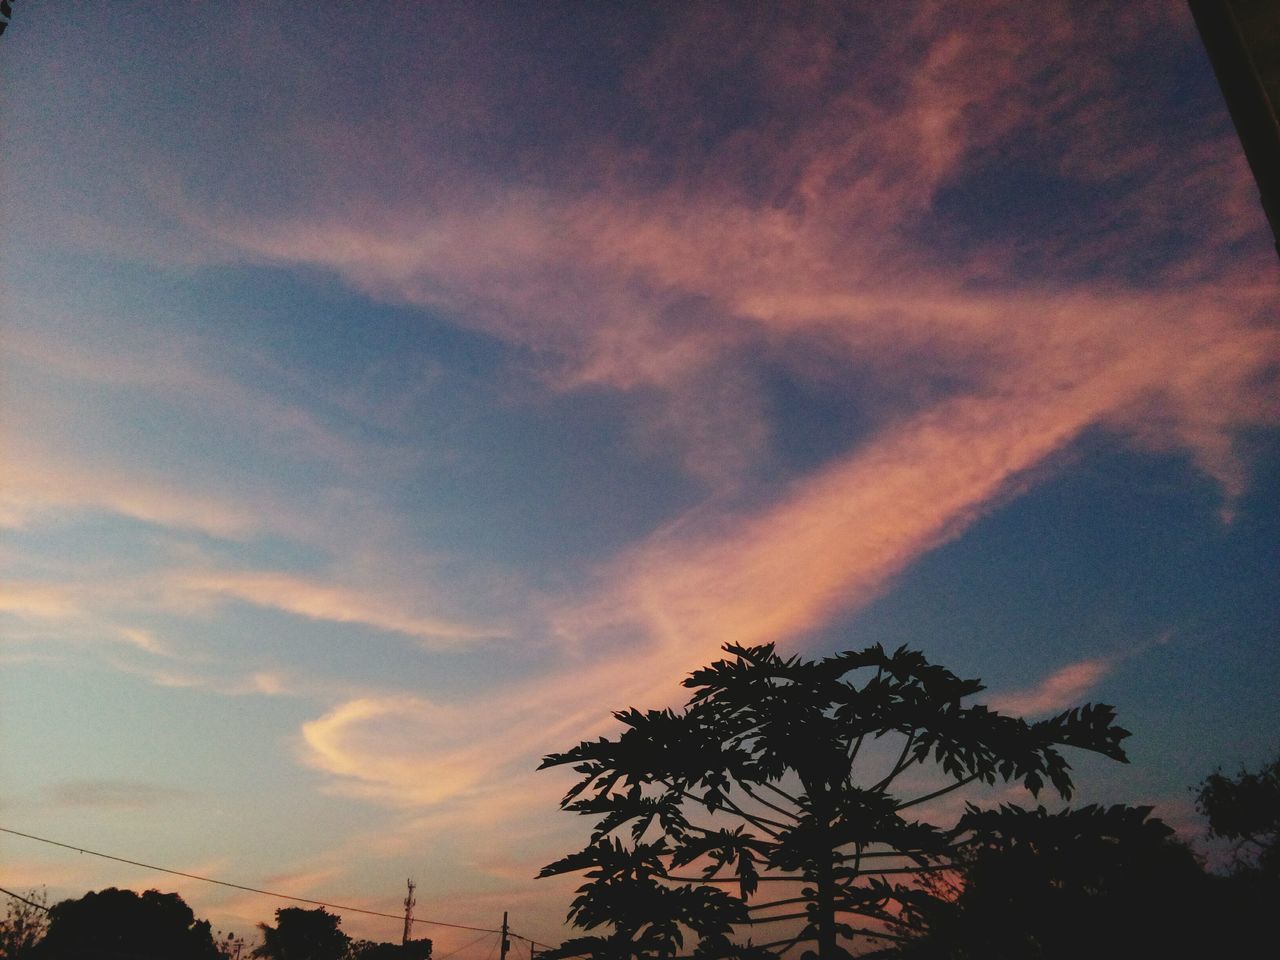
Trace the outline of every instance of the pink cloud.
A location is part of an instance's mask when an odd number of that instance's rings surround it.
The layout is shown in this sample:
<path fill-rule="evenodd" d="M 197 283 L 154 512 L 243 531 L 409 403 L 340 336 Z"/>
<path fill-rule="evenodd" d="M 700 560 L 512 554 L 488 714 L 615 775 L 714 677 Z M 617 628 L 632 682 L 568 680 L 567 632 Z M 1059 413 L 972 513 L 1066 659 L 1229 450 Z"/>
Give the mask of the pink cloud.
<path fill-rule="evenodd" d="M 1115 664 L 1113 658 L 1096 658 L 1078 661 L 1059 668 L 1033 687 L 996 695 L 987 701 L 993 709 L 1016 715 L 1032 716 L 1059 711 L 1081 703 L 1090 689 L 1109 673 Z"/>

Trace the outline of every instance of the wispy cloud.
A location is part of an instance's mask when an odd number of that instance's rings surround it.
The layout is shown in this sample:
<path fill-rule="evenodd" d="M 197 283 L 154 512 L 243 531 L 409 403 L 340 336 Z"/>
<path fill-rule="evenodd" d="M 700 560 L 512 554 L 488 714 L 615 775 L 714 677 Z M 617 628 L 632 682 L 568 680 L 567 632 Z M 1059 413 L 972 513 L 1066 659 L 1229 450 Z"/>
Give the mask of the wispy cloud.
<path fill-rule="evenodd" d="M 97 807 L 139 809 L 156 807 L 190 798 L 190 793 L 184 789 L 152 783 L 127 780 L 95 779 L 81 779 L 56 783 L 48 789 L 48 801 L 55 804 L 79 807 Z"/>
<path fill-rule="evenodd" d="M 302 726 L 306 763 L 346 779 L 351 793 L 411 804 L 430 804 L 466 792 L 492 768 L 470 744 L 464 743 L 460 750 L 449 745 L 470 722 L 458 708 L 443 707 L 411 696 L 355 699 Z M 468 708 L 466 715 L 480 714 Z"/>
<path fill-rule="evenodd" d="M 270 524 L 251 507 L 182 485 L 115 469 L 111 465 L 76 463 L 47 455 L 13 439 L 4 440 L 8 461 L 4 486 L 0 493 L 0 522 L 15 529 L 58 516 L 66 518 L 68 511 L 102 510 L 152 524 L 235 539 L 251 536 Z"/>
<path fill-rule="evenodd" d="M 1035 716 L 1062 710 L 1080 704 L 1094 686 L 1111 672 L 1114 666 L 1114 658 L 1095 658 L 1078 661 L 1059 668 L 1030 688 L 1002 693 L 988 698 L 987 702 L 993 709 L 1020 716 Z"/>
<path fill-rule="evenodd" d="M 268 571 L 237 570 L 231 571 L 183 574 L 174 578 L 174 585 L 179 591 L 210 595 L 276 609 L 312 619 L 365 625 L 414 637 L 425 642 L 440 643 L 493 639 L 503 635 L 501 628 L 484 628 L 419 614 L 407 609 L 405 599 L 300 576 Z"/>
<path fill-rule="evenodd" d="M 21 582 L 11 581 L 4 584 L 0 594 L 0 611 L 25 618 L 38 620 L 61 619 L 77 616 L 81 610 L 72 590 L 65 585 L 42 582 Z"/>

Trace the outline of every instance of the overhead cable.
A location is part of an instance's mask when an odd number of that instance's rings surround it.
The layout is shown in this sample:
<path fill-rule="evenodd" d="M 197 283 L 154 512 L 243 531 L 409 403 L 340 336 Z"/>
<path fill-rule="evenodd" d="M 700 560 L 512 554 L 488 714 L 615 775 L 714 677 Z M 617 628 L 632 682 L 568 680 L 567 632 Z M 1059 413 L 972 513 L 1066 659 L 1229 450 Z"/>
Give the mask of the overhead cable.
<path fill-rule="evenodd" d="M 399 920 L 403 920 L 403 915 L 382 912 L 359 907 L 300 897 L 162 867 L 104 853 L 3 827 L 0 827 L 1 832 L 37 841 L 86 854 L 155 871 L 262 895 L 344 911 Z M 483 928 L 415 917 L 413 922 L 491 934 L 501 933 L 498 929 Z M 523 941 L 529 938 L 520 937 Z"/>

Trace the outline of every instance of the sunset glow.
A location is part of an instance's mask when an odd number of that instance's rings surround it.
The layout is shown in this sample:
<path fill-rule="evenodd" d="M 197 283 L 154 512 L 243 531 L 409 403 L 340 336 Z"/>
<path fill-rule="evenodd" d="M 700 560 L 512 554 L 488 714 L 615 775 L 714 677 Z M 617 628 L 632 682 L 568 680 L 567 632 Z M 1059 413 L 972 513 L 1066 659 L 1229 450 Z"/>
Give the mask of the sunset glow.
<path fill-rule="evenodd" d="M 5 175 L 0 180 L 0 559 L 0 732 L 5 780 L 0 826 L 200 876 L 395 914 L 413 876 L 420 918 L 491 929 L 506 910 L 520 935 L 559 944 L 573 879 L 533 880 L 542 865 L 580 846 L 589 825 L 557 809 L 567 773 L 534 771 L 543 755 L 616 729 L 610 711 L 680 704 L 682 678 L 732 641 L 814 656 L 876 643 L 912 646 L 961 675 L 984 678 L 992 706 L 1031 717 L 1102 700 L 1131 732 L 1129 766 L 1080 759 L 1083 801 L 1146 803 L 1190 838 L 1201 832 L 1188 788 L 1202 776 L 1274 754 L 1280 730 L 1278 264 L 1253 181 L 1186 8 L 1168 3 L 971 3 L 715 4 L 346 4 L 327 13 L 297 4 L 23 4 L 0 43 Z M 281 902 L 0 834 L 0 886 L 70 898 L 103 886 L 176 890 L 217 928 L 250 934 Z M 424 924 L 440 959 L 487 960 L 493 939 Z M 342 926 L 355 936 L 398 940 L 397 921 L 351 913 Z"/>

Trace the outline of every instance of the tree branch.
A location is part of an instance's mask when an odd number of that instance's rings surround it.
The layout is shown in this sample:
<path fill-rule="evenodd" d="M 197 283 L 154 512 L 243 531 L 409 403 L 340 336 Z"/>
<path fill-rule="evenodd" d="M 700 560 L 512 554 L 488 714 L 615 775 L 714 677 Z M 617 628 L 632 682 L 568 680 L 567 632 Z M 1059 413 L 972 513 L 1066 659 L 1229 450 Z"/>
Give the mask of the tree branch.
<path fill-rule="evenodd" d="M 913 730 L 907 737 L 898 759 L 886 777 L 870 788 L 870 792 L 875 793 L 883 792 L 901 772 L 905 770 L 909 764 L 903 764 L 911 748 L 914 744 L 915 733 Z"/>
<path fill-rule="evenodd" d="M 896 805 L 895 812 L 937 798 L 969 784 L 981 776 L 977 772 L 970 776 L 931 793 Z"/>
<path fill-rule="evenodd" d="M 729 883 L 736 884 L 740 883 L 740 878 L 693 877 L 681 876 L 668 874 L 659 878 L 673 881 L 699 883 L 703 884 L 710 883 Z M 768 881 L 775 882 L 804 882 L 808 879 L 804 877 L 774 876 L 758 876 L 756 880 L 762 882 Z"/>
<path fill-rule="evenodd" d="M 807 912 L 797 912 L 799 913 L 784 914 L 770 917 L 750 918 L 739 922 L 751 925 L 761 925 L 769 923 L 809 917 Z"/>
<path fill-rule="evenodd" d="M 935 872 L 945 870 L 955 869 L 954 864 L 940 864 L 936 865 L 925 865 L 909 867 L 874 869 L 859 870 L 855 877 L 850 878 L 851 883 L 861 876 L 876 876 Z"/>
<path fill-rule="evenodd" d="M 735 814 L 775 839 L 780 839 L 780 834 L 769 827 L 775 826 L 781 829 L 787 829 L 786 825 L 761 817 L 754 816 L 743 811 L 727 797 L 724 798 L 725 809 Z M 698 803 L 706 807 L 708 800 L 691 792 L 677 787 L 664 781 L 657 781 L 681 797 Z"/>
<path fill-rule="evenodd" d="M 749 904 L 747 908 L 749 910 L 765 909 L 780 906 L 797 903 L 808 903 L 811 899 L 807 897 L 797 897 L 784 899 L 758 904 Z"/>
<path fill-rule="evenodd" d="M 767 781 L 762 781 L 761 785 L 771 790 L 791 803 L 802 810 L 807 808 L 798 798 L 792 796 L 772 783 Z"/>
<path fill-rule="evenodd" d="M 755 793 L 745 782 L 737 781 L 738 785 L 751 797 L 759 803 L 778 813 L 788 817 L 799 822 L 799 817 L 795 814 L 766 800 Z"/>
<path fill-rule="evenodd" d="M 894 858 L 914 859 L 915 855 L 909 852 L 895 851 L 873 851 L 869 852 L 864 850 L 860 855 L 842 854 L 837 854 L 837 859 L 843 862 L 854 859 L 859 855 L 861 859 Z M 881 840 L 875 843 L 883 843 Z"/>
<path fill-rule="evenodd" d="M 781 952 L 784 953 L 799 943 L 816 939 L 813 937 L 805 937 L 803 931 L 794 937 L 759 945 L 759 949 L 766 950 L 772 949 L 779 946 L 786 945 Z"/>
<path fill-rule="evenodd" d="M 736 814 L 769 834 L 775 839 L 780 839 L 780 834 L 770 829 L 767 825 L 783 830 L 788 829 L 787 825 L 767 818 L 746 813 L 725 794 L 723 798 L 726 807 Z"/>
<path fill-rule="evenodd" d="M 860 751 L 864 741 L 867 731 L 864 730 L 858 737 L 851 749 L 849 756 L 850 770 Z M 868 684 L 864 684 L 863 690 L 871 684 L 879 681 L 883 673 L 883 667 L 877 667 L 876 674 Z"/>

